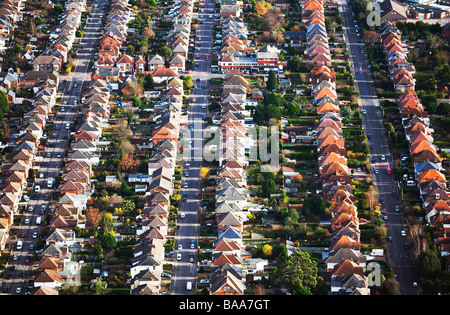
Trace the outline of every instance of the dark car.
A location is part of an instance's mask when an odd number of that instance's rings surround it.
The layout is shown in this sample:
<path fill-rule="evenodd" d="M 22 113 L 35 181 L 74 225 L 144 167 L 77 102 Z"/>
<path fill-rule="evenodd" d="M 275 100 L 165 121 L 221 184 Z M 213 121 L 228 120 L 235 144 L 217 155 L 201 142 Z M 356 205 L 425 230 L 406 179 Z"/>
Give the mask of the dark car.
<path fill-rule="evenodd" d="M 7 293 L 8 292 L 8 288 L 9 287 L 5 286 L 3 288 L 3 293 Z"/>

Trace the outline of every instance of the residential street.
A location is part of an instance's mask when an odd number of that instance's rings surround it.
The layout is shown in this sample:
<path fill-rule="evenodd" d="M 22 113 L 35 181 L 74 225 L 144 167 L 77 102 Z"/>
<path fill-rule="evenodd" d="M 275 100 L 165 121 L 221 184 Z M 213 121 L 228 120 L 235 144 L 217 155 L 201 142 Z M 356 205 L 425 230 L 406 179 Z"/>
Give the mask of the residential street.
<path fill-rule="evenodd" d="M 202 117 L 206 115 L 209 96 L 209 85 L 211 60 L 206 60 L 206 56 L 212 56 L 213 24 L 214 20 L 209 18 L 209 14 L 214 8 L 214 1 L 206 0 L 205 4 L 204 13 L 198 13 L 198 22 L 202 21 L 197 30 L 194 57 L 194 69 L 191 73 L 196 87 L 191 90 L 190 105 L 188 112 L 188 127 L 184 132 L 187 142 L 185 146 L 183 157 L 184 161 L 181 194 L 187 194 L 187 200 L 180 206 L 179 213 L 186 214 L 183 220 L 179 215 L 176 239 L 176 248 L 181 244 L 182 249 L 175 251 L 181 254 L 181 260 L 175 260 L 171 289 L 173 294 L 190 294 L 186 289 L 187 282 L 192 282 L 194 291 L 196 280 L 198 235 L 199 229 L 198 214 L 201 198 L 201 179 L 199 178 L 203 157 L 204 138 L 203 133 L 206 126 Z M 191 248 L 191 240 L 195 240 L 195 249 Z M 189 261 L 191 255 L 194 255 L 194 263 Z M 189 177 L 185 176 L 187 171 L 189 172 Z"/>
<path fill-rule="evenodd" d="M 395 206 L 400 204 L 399 197 L 398 184 L 393 175 L 389 175 L 385 172 L 388 167 L 393 169 L 393 161 L 389 148 L 379 104 L 375 91 L 375 87 L 372 78 L 366 54 L 361 53 L 361 46 L 364 46 L 363 41 L 358 39 L 353 24 L 354 19 L 349 4 L 342 3 L 342 9 L 341 13 L 344 18 L 344 27 L 346 30 L 346 42 L 350 49 L 349 52 L 352 71 L 357 89 L 360 93 L 360 109 L 367 111 L 363 116 L 363 125 L 366 135 L 370 135 L 371 153 L 371 157 L 376 160 L 372 165 L 374 182 L 380 193 L 380 198 L 384 198 L 384 203 L 381 208 L 386 208 L 388 218 L 385 222 L 387 230 L 387 237 L 392 236 L 392 242 L 386 242 L 387 250 L 387 255 L 392 269 L 400 286 L 400 293 L 408 295 L 415 294 L 419 294 L 418 289 L 412 286 L 413 282 L 417 280 L 413 267 L 413 258 L 404 245 L 409 240 L 400 234 L 402 230 L 407 232 L 407 226 L 405 218 L 401 211 L 395 212 Z M 379 174 L 375 174 L 375 169 L 379 169 Z M 394 191 L 397 197 L 392 196 Z M 383 155 L 385 158 L 384 162 L 382 159 Z"/>
<path fill-rule="evenodd" d="M 92 49 L 98 41 L 99 33 L 101 31 L 102 25 L 100 17 L 104 12 L 104 7 L 101 1 L 97 0 L 93 3 L 100 5 L 93 9 L 84 31 L 84 35 L 80 43 L 76 61 L 76 65 L 72 74 L 62 79 L 67 81 L 61 84 L 62 98 L 62 103 L 55 119 L 54 128 L 49 135 L 49 143 L 54 143 L 54 146 L 50 146 L 45 150 L 42 163 L 38 173 L 36 183 L 41 185 L 39 191 L 36 194 L 36 199 L 28 201 L 27 210 L 31 205 L 32 211 L 25 211 L 18 233 L 20 237 L 23 232 L 25 236 L 18 239 L 23 241 L 23 248 L 18 251 L 14 245 L 13 255 L 17 255 L 17 260 L 8 262 L 8 267 L 15 265 L 15 270 L 11 272 L 11 279 L 3 280 L 2 287 L 8 286 L 10 294 L 23 294 L 32 266 L 28 261 L 32 256 L 34 252 L 30 250 L 30 245 L 36 246 L 36 242 L 39 237 L 42 226 L 35 223 L 38 217 L 44 218 L 50 206 L 51 201 L 51 197 L 57 187 L 54 183 L 51 188 L 47 187 L 47 182 L 50 177 L 54 179 L 58 177 L 60 168 L 63 164 L 65 153 L 68 147 L 71 129 L 66 129 L 66 124 L 70 122 L 72 128 L 77 116 L 77 110 L 79 105 L 78 98 L 78 92 L 91 81 L 90 75 L 87 75 L 89 61 L 93 59 L 95 49 Z M 16 291 L 18 287 L 23 289 L 18 293 Z M 29 224 L 23 223 L 29 219 Z M 44 214 L 40 211 L 45 208 Z M 15 244 L 18 240 L 12 240 Z"/>

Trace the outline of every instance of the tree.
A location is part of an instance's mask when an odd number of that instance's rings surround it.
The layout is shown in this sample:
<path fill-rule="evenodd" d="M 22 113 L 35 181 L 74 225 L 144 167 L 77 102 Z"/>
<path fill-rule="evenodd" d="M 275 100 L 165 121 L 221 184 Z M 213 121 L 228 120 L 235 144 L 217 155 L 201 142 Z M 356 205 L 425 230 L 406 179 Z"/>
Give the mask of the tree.
<path fill-rule="evenodd" d="M 441 263 L 435 251 L 428 249 L 421 253 L 418 258 L 417 261 L 418 268 L 419 272 L 422 276 L 426 278 L 435 279 L 441 272 Z"/>
<path fill-rule="evenodd" d="M 447 115 L 450 113 L 450 103 L 446 102 L 442 102 L 438 105 L 437 110 L 437 114 L 446 116 Z"/>
<path fill-rule="evenodd" d="M 149 27 L 144 27 L 143 32 L 143 34 L 142 34 L 144 38 L 148 40 L 148 39 L 152 39 L 155 38 L 155 34 L 151 28 Z"/>
<path fill-rule="evenodd" d="M 288 256 L 281 254 L 279 260 L 278 266 L 275 272 L 275 283 L 284 284 L 293 292 L 300 294 L 312 294 L 310 290 L 316 287 L 320 278 L 318 274 L 317 262 L 312 260 L 309 253 L 301 250 L 294 250 L 290 256 Z"/>
<path fill-rule="evenodd" d="M 270 91 L 277 90 L 279 85 L 278 82 L 275 72 L 272 70 L 269 71 L 268 79 L 266 85 L 267 90 Z"/>
<path fill-rule="evenodd" d="M 115 237 L 112 232 L 105 232 L 107 233 L 103 233 L 100 237 L 100 240 L 101 244 L 104 249 L 112 249 L 116 248 L 117 244 L 117 241 Z"/>
<path fill-rule="evenodd" d="M 379 34 L 375 31 L 366 31 L 363 36 L 363 40 L 367 42 L 371 45 L 374 45 L 379 39 Z"/>
<path fill-rule="evenodd" d="M 99 227 L 100 227 L 102 232 L 105 233 L 107 233 L 113 231 L 113 227 L 114 227 L 112 219 L 112 214 L 110 213 L 103 213 L 101 218 L 99 222 Z"/>
<path fill-rule="evenodd" d="M 2 120 L 4 116 L 5 113 L 9 112 L 9 103 L 7 99 L 6 95 L 4 92 L 0 90 L 0 119 Z"/>
<path fill-rule="evenodd" d="M 293 72 L 306 72 L 307 69 L 304 63 L 300 57 L 299 55 L 294 55 L 287 63 L 287 69 Z"/>
<path fill-rule="evenodd" d="M 273 249 L 271 245 L 267 244 L 265 244 L 262 248 L 263 254 L 267 257 L 272 255 L 272 249 Z"/>
<path fill-rule="evenodd" d="M 121 188 L 121 195 L 124 196 L 128 196 L 130 193 L 130 189 L 126 181 L 122 181 Z"/>
<path fill-rule="evenodd" d="M 209 173 L 209 169 L 205 167 L 203 167 L 200 169 L 200 173 L 199 176 L 201 179 L 205 179 L 208 175 Z"/>
<path fill-rule="evenodd" d="M 341 109 L 341 116 L 344 118 L 351 119 L 353 118 L 355 113 L 351 108 L 350 106 L 343 106 Z"/>
<path fill-rule="evenodd" d="M 122 204 L 122 210 L 123 210 L 125 214 L 131 214 L 135 209 L 136 205 L 134 201 L 129 199 L 126 199 Z"/>
<path fill-rule="evenodd" d="M 167 63 L 172 56 L 172 50 L 171 48 L 167 46 L 164 46 L 160 48 L 159 54 L 164 58 Z"/>
<path fill-rule="evenodd" d="M 392 278 L 388 278 L 382 283 L 382 287 L 386 294 L 391 295 L 398 295 L 399 289 L 399 285 L 398 281 Z"/>
<path fill-rule="evenodd" d="M 287 113 L 290 117 L 296 117 L 300 115 L 301 111 L 301 109 L 299 105 L 293 100 L 292 102 L 288 104 Z"/>
<path fill-rule="evenodd" d="M 132 153 L 128 153 L 123 156 L 118 165 L 119 170 L 122 171 L 128 172 L 133 170 L 136 169 L 139 164 L 139 162 L 138 160 L 133 158 L 133 154 Z"/>
<path fill-rule="evenodd" d="M 450 85 L 450 65 L 448 64 L 443 64 L 439 69 L 436 75 L 437 80 L 440 86 Z"/>
<path fill-rule="evenodd" d="M 267 12 L 267 8 L 263 1 L 258 1 L 254 7 L 255 12 L 258 17 L 260 17 L 264 16 Z"/>
<path fill-rule="evenodd" d="M 100 295 L 102 294 L 105 289 L 106 291 L 107 285 L 106 281 L 102 281 L 102 280 L 103 279 L 99 278 L 95 281 L 94 285 L 94 289 L 95 291 L 94 295 Z"/>
<path fill-rule="evenodd" d="M 88 226 L 94 229 L 95 229 L 98 227 L 103 214 L 100 212 L 98 208 L 95 208 L 91 206 L 89 206 L 85 214 L 88 224 Z"/>
<path fill-rule="evenodd" d="M 275 193 L 276 191 L 276 184 L 274 180 L 270 179 L 267 179 L 263 182 L 262 187 L 263 195 L 266 197 L 270 197 L 270 195 Z"/>

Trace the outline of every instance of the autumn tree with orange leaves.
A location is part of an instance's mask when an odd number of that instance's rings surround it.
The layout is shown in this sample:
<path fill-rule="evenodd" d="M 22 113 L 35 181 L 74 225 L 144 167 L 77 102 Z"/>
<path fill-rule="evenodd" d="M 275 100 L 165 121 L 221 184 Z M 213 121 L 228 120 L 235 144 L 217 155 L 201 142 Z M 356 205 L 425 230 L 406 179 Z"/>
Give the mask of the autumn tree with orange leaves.
<path fill-rule="evenodd" d="M 139 166 L 139 162 L 138 160 L 133 158 L 133 154 L 132 153 L 128 153 L 123 156 L 118 165 L 118 167 L 120 171 L 129 172 L 134 170 Z"/>
<path fill-rule="evenodd" d="M 99 223 L 103 214 L 104 213 L 100 212 L 98 208 L 95 208 L 91 206 L 90 205 L 85 213 L 88 224 L 88 226 L 94 229 L 96 229 L 99 225 Z"/>

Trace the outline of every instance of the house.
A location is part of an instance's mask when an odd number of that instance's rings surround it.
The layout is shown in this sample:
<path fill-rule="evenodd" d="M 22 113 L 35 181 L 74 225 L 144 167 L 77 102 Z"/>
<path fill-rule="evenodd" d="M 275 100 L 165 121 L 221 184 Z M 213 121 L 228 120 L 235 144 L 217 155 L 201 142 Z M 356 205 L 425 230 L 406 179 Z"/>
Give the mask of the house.
<path fill-rule="evenodd" d="M 211 295 L 244 295 L 244 284 L 242 278 L 238 278 L 231 270 L 227 270 L 215 278 L 214 278 L 211 284 L 210 291 Z"/>
<path fill-rule="evenodd" d="M 174 78 L 178 76 L 177 72 L 174 70 L 170 68 L 164 68 L 160 67 L 162 68 L 158 68 L 150 74 L 152 75 L 154 81 L 157 83 L 161 83 L 165 81 L 169 81 Z"/>
<path fill-rule="evenodd" d="M 122 72 L 128 73 L 132 73 L 134 69 L 134 58 L 126 54 L 125 54 L 117 60 L 116 65 L 118 69 Z"/>
<path fill-rule="evenodd" d="M 144 72 L 146 67 L 146 62 L 144 56 L 140 55 L 138 55 L 134 63 L 135 68 L 135 72 Z"/>
<path fill-rule="evenodd" d="M 177 72 L 184 72 L 185 70 L 185 63 L 186 57 L 183 55 L 181 54 L 177 54 L 173 56 L 172 57 L 169 61 L 169 68 Z"/>
<path fill-rule="evenodd" d="M 155 71 L 160 68 L 165 68 L 165 64 L 164 59 L 163 57 L 157 54 L 150 58 L 147 64 L 148 64 L 148 70 L 151 71 Z"/>
<path fill-rule="evenodd" d="M 380 7 L 380 13 L 381 23 L 388 22 L 394 23 L 399 22 L 406 22 L 407 18 L 407 12 L 408 6 L 406 5 L 393 0 L 384 0 L 383 2 L 379 3 Z"/>
<path fill-rule="evenodd" d="M 60 69 L 60 60 L 56 57 L 49 55 L 40 55 L 32 62 L 33 70 L 34 71 L 49 71 L 47 72 L 55 71 L 59 71 Z"/>

